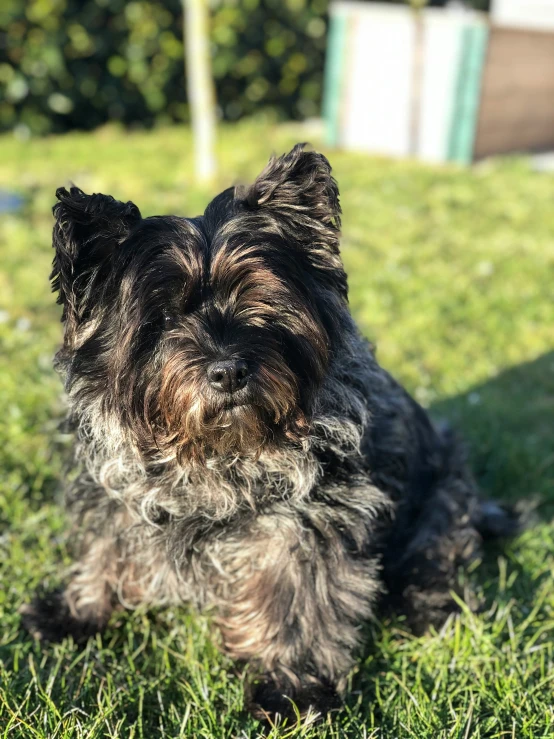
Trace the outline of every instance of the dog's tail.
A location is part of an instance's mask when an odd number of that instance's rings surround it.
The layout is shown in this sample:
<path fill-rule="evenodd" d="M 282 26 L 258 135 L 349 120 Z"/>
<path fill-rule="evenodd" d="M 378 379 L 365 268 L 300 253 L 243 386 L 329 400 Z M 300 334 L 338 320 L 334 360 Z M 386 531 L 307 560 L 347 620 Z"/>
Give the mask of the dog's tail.
<path fill-rule="evenodd" d="M 522 532 L 528 526 L 527 514 L 516 506 L 512 506 L 488 499 L 480 501 L 479 506 L 479 514 L 476 523 L 477 529 L 484 540 L 512 537 Z"/>
<path fill-rule="evenodd" d="M 516 536 L 529 526 L 532 522 L 533 516 L 532 512 L 536 505 L 536 501 L 520 501 L 513 505 L 490 499 L 479 499 L 473 517 L 473 524 L 484 541 Z M 467 472 L 467 456 L 465 446 L 447 422 L 440 421 L 433 424 L 440 438 L 448 460 L 449 469 L 458 469 Z"/>

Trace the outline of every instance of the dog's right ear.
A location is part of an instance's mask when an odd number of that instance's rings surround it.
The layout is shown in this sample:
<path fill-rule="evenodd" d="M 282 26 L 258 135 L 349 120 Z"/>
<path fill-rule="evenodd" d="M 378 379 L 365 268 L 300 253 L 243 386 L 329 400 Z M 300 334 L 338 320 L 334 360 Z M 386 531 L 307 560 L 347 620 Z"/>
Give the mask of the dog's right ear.
<path fill-rule="evenodd" d="M 131 202 L 124 203 L 117 201 L 112 197 L 100 194 L 87 195 L 75 186 L 68 191 L 60 187 L 55 193 L 59 201 L 52 210 L 56 220 L 53 231 L 53 245 L 55 252 L 51 277 L 52 289 L 58 292 L 57 302 L 63 305 L 62 321 L 66 324 L 65 341 L 71 345 L 77 327 L 87 315 L 89 301 L 109 269 L 112 254 L 119 244 L 126 239 L 132 229 L 141 219 L 139 209 Z"/>

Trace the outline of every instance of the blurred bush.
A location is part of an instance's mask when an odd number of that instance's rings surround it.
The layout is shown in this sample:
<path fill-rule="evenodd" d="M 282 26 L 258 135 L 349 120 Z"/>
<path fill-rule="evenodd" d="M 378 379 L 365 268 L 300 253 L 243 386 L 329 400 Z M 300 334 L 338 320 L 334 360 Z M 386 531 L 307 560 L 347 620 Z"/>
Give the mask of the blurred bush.
<path fill-rule="evenodd" d="M 76 129 L 92 129 L 110 120 L 146 126 L 159 122 L 188 120 L 184 78 L 182 32 L 182 6 L 179 0 L 0 0 L 0 128 L 40 134 Z M 325 44 L 327 0 L 211 0 L 213 68 L 221 117 L 232 120 L 263 110 L 272 110 L 279 118 L 303 118 L 319 113 Z"/>

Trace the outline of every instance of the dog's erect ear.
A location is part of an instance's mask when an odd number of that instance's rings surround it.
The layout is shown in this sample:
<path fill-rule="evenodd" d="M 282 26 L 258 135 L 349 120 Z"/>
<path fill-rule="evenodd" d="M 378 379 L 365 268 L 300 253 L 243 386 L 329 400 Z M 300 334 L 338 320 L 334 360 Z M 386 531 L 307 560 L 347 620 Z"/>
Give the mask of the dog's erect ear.
<path fill-rule="evenodd" d="M 114 249 L 127 237 L 131 230 L 142 218 L 138 209 L 132 202 L 122 203 L 109 196 L 99 194 L 87 195 L 75 186 L 68 191 L 60 187 L 55 193 L 59 201 L 52 210 L 56 220 L 53 231 L 53 244 L 55 251 L 51 276 L 53 290 L 58 292 L 58 303 L 63 305 L 62 321 L 66 322 L 66 340 L 71 342 L 76 328 L 87 312 L 88 300 L 106 273 Z"/>
<path fill-rule="evenodd" d="M 308 243 L 325 247 L 338 254 L 341 209 L 337 184 L 331 174 L 330 164 L 323 155 L 313 151 L 304 150 L 305 144 L 298 144 L 288 154 L 272 159 L 254 183 L 247 191 L 243 203 L 250 209 L 269 209 L 288 219 L 293 223 L 297 236 Z"/>

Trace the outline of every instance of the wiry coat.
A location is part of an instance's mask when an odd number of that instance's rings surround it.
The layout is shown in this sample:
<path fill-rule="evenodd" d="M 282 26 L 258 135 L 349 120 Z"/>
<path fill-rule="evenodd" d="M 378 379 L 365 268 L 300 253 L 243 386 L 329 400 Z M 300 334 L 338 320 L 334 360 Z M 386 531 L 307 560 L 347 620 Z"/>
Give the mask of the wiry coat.
<path fill-rule="evenodd" d="M 78 542 L 77 561 L 64 591 L 34 602 L 24 610 L 28 627 L 43 637 L 84 636 L 106 626 L 114 606 L 188 602 L 214 611 L 224 647 L 235 658 L 255 662 L 261 674 L 252 701 L 261 712 L 289 713 L 291 696 L 301 709 L 329 710 L 340 694 L 360 640 L 360 628 L 379 602 L 404 610 L 416 630 L 440 621 L 452 609 L 457 567 L 475 556 L 484 532 L 509 533 L 513 523 L 498 507 L 480 504 L 473 481 L 449 432 L 436 430 L 425 413 L 377 363 L 370 345 L 361 338 L 348 310 L 346 280 L 339 254 L 340 211 L 337 188 L 325 157 L 297 146 L 288 155 L 272 160 L 251 188 L 225 190 L 198 219 L 163 217 L 142 219 L 136 206 L 101 195 L 87 196 L 76 188 L 57 191 L 53 281 L 64 310 L 65 339 L 56 361 L 66 383 L 76 437 L 77 479 L 68 487 L 67 502 Z M 220 357 L 240 357 L 250 373 L 247 386 L 234 395 L 216 393 L 206 380 L 206 368 Z"/>

